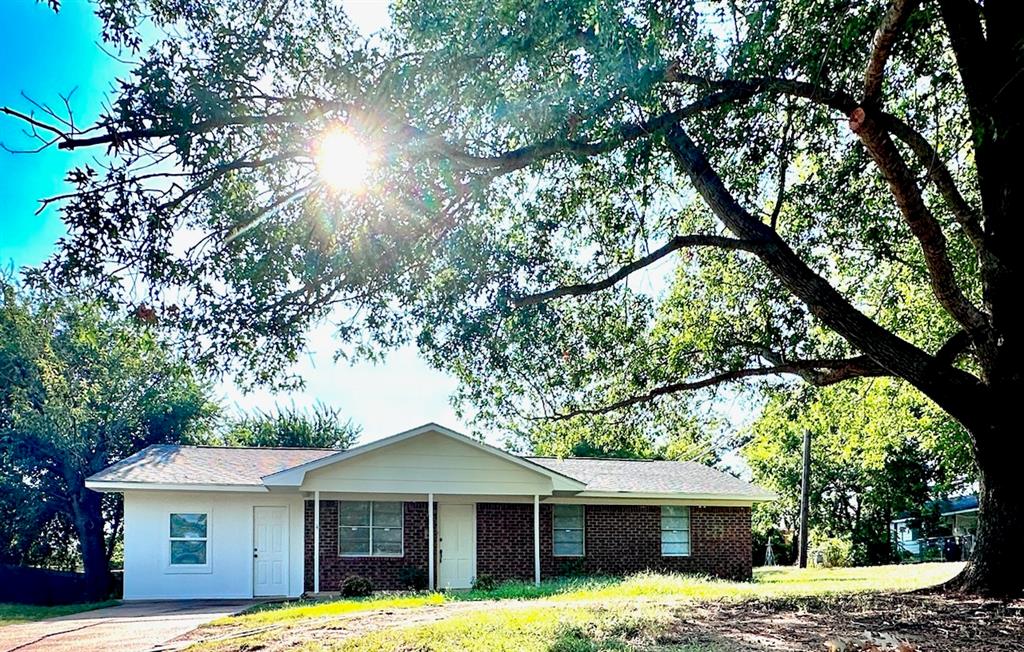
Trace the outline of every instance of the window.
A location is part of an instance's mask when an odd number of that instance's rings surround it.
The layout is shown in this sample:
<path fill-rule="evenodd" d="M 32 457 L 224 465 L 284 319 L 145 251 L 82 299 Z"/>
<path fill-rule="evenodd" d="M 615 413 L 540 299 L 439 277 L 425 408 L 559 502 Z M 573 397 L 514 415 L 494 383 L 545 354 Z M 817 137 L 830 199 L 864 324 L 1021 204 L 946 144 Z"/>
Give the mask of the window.
<path fill-rule="evenodd" d="M 367 556 L 392 556 L 397 557 L 403 555 L 403 502 L 339 501 L 338 506 L 339 538 L 339 555 L 356 557 Z"/>
<path fill-rule="evenodd" d="M 661 556 L 688 556 L 690 552 L 690 514 L 688 506 L 671 506 L 667 505 L 661 507 Z"/>
<path fill-rule="evenodd" d="M 169 518 L 170 564 L 176 566 L 205 566 L 208 561 L 208 515 L 204 513 L 171 513 Z"/>
<path fill-rule="evenodd" d="M 584 507 L 580 505 L 553 505 L 553 556 L 581 557 L 584 555 Z"/>

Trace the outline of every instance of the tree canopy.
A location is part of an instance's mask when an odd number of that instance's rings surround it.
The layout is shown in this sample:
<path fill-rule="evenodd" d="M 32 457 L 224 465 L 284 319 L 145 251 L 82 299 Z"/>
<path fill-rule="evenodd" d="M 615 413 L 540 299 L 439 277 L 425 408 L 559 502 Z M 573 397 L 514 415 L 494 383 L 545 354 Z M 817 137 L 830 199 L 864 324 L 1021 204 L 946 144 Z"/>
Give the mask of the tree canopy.
<path fill-rule="evenodd" d="M 32 124 L 43 147 L 106 150 L 110 166 L 76 168 L 59 203 L 71 235 L 35 281 L 90 286 L 122 296 L 130 274 L 152 314 L 198 343 L 197 358 L 269 383 L 297 356 L 310 323 L 334 318 L 342 347 L 367 354 L 408 341 L 462 381 L 460 395 L 484 420 L 526 430 L 542 419 L 610 413 L 620 420 L 651 424 L 682 392 L 783 375 L 823 387 L 856 377 L 902 378 L 966 427 L 982 482 L 982 521 L 975 561 L 961 585 L 986 592 L 1019 594 L 1024 571 L 1013 544 L 1024 536 L 1021 496 L 1006 450 L 1017 422 L 1007 407 L 1024 389 L 1020 368 L 1024 330 L 1016 303 L 1024 271 L 1015 252 L 1024 193 L 1014 165 L 1024 139 L 1024 53 L 1019 2 L 975 0 L 572 2 L 406 0 L 392 5 L 392 27 L 371 38 L 357 32 L 337 3 L 309 0 L 272 3 L 100 2 L 108 41 L 139 52 L 134 74 L 120 83 L 110 110 L 88 127 L 60 117 L 7 112 Z M 366 180 L 345 189 L 324 182 L 350 167 L 366 164 Z M 164 34 L 141 50 L 140 20 Z M 345 152 L 331 150 L 338 142 L 358 143 Z"/>
<path fill-rule="evenodd" d="M 308 411 L 295 408 L 276 408 L 273 412 L 257 411 L 228 420 L 217 439 L 219 443 L 230 446 L 269 447 L 304 447 L 346 449 L 353 445 L 362 429 L 350 420 L 343 420 L 339 410 L 318 404 Z"/>

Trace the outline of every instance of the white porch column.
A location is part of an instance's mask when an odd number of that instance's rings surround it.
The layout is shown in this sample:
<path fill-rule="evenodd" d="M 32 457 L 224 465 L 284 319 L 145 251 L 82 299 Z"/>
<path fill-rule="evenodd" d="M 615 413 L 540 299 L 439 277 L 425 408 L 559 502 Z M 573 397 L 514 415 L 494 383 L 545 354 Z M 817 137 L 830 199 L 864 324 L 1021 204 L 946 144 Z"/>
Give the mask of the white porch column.
<path fill-rule="evenodd" d="M 534 575 L 535 585 L 539 586 L 541 581 L 540 543 L 540 525 L 539 502 L 539 495 L 534 495 Z"/>
<path fill-rule="evenodd" d="M 434 525 L 434 498 L 433 493 L 428 493 L 427 497 L 428 509 L 428 589 L 432 592 L 435 588 L 435 548 Z"/>
<path fill-rule="evenodd" d="M 320 573 L 320 493 L 318 489 L 314 493 L 314 557 L 313 561 L 314 567 L 314 576 L 313 589 L 315 594 L 319 593 Z"/>

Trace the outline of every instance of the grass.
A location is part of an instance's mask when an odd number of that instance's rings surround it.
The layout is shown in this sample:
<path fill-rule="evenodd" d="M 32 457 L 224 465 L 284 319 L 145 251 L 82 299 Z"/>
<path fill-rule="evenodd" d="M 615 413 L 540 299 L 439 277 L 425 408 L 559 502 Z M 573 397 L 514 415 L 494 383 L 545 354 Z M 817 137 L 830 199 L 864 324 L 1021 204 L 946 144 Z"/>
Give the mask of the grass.
<path fill-rule="evenodd" d="M 0 626 L 22 622 L 34 621 L 107 607 L 118 604 L 118 600 L 109 600 L 109 601 L 52 606 L 44 606 L 4 603 L 0 603 Z"/>
<path fill-rule="evenodd" d="M 387 650 L 415 650 L 425 652 L 456 649 L 474 651 L 530 650 L 558 652 L 595 652 L 605 650 L 656 650 L 660 652 L 716 652 L 720 649 L 707 643 L 686 643 L 657 648 L 658 638 L 673 618 L 700 603 L 720 601 L 768 600 L 866 593 L 891 593 L 921 588 L 943 582 L 959 571 L 962 565 L 941 563 L 864 568 L 802 569 L 779 567 L 756 569 L 753 582 L 733 582 L 688 575 L 643 573 L 623 578 L 606 577 L 553 580 L 537 585 L 520 582 L 507 582 L 488 592 L 380 594 L 369 598 L 294 602 L 263 605 L 242 614 L 217 621 L 209 633 L 216 638 L 218 632 L 252 630 L 246 639 L 200 645 L 205 650 L 227 650 L 247 646 L 255 649 L 279 636 L 291 637 L 289 644 L 303 651 L 380 652 Z M 468 605 L 419 619 L 420 623 L 401 626 L 414 618 L 398 616 L 366 626 L 359 636 L 311 636 L 319 628 L 332 629 L 332 617 L 359 612 L 384 611 L 487 600 L 507 603 L 478 608 Z"/>

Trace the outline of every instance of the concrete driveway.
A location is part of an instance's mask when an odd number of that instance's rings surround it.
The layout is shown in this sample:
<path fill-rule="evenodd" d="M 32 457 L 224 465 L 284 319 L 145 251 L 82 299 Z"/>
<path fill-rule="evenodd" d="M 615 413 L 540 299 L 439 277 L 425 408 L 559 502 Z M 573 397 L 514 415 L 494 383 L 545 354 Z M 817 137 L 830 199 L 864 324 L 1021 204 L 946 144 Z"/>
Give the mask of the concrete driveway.
<path fill-rule="evenodd" d="M 64 652 L 134 652 L 151 650 L 212 620 L 236 613 L 254 604 L 252 600 L 195 600 L 191 601 L 152 601 L 130 602 L 119 605 L 46 620 L 0 627 L 0 652 L 32 652 L 44 650 L 60 650 Z"/>

